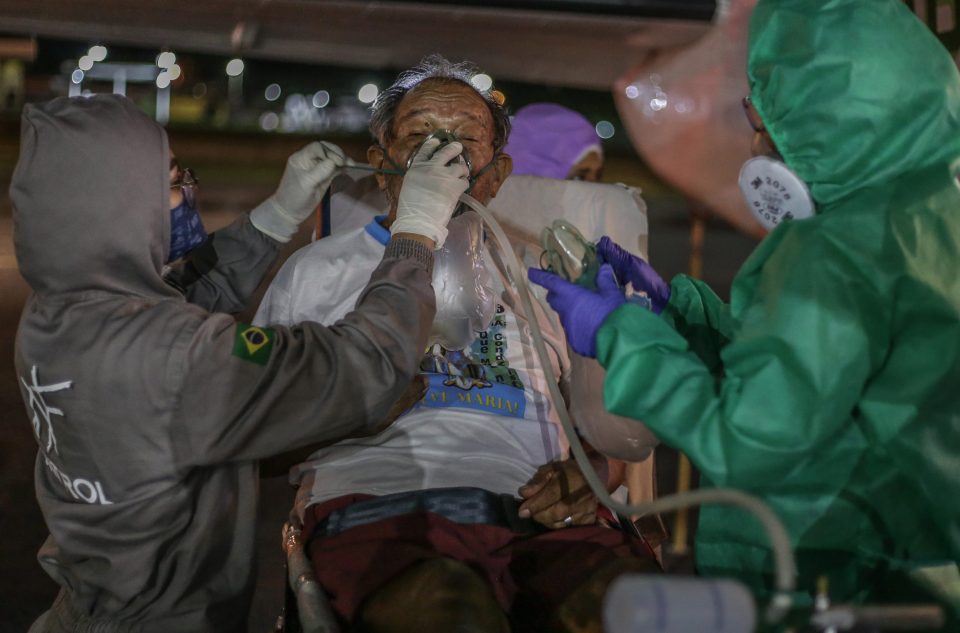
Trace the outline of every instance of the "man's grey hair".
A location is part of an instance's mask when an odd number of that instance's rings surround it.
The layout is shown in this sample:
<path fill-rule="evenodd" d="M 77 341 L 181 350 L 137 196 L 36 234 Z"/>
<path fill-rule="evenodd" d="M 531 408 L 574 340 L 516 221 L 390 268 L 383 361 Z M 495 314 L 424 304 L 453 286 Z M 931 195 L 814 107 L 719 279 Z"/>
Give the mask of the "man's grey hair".
<path fill-rule="evenodd" d="M 438 54 L 433 54 L 424 58 L 414 67 L 401 73 L 392 85 L 379 94 L 372 106 L 369 130 L 378 143 L 385 144 L 392 137 L 394 116 L 399 103 L 408 92 L 425 81 L 432 80 L 462 83 L 474 90 L 486 102 L 494 123 L 494 136 L 493 143 L 495 151 L 499 152 L 506 143 L 510 130 L 510 120 L 504 107 L 488 92 L 478 90 L 470 80 L 481 71 L 473 64 L 467 61 L 456 63 L 450 61 Z"/>

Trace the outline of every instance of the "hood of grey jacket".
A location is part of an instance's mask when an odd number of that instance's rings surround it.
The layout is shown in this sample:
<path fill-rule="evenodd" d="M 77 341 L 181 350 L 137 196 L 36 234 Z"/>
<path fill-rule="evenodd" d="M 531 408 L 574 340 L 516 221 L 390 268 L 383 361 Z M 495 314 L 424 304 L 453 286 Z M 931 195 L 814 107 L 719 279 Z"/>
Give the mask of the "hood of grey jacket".
<path fill-rule="evenodd" d="M 37 294 L 98 290 L 147 297 L 178 297 L 179 293 L 162 281 L 161 272 L 169 247 L 169 150 L 165 131 L 125 98 L 113 95 L 100 95 L 89 98 L 60 98 L 41 105 L 26 105 L 22 119 L 20 158 L 9 189 L 13 206 L 15 251 L 21 274 Z"/>

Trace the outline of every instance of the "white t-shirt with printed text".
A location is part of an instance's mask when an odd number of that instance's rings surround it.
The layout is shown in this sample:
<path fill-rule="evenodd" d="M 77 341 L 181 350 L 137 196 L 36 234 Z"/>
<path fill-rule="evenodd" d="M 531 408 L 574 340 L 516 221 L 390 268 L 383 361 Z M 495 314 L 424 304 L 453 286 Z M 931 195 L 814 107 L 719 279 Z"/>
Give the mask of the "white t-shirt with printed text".
<path fill-rule="evenodd" d="M 428 378 L 428 391 L 422 400 L 377 436 L 345 440 L 313 453 L 308 461 L 292 469 L 291 480 L 301 484 L 296 506 L 300 515 L 307 506 L 353 492 L 377 495 L 431 488 L 469 486 L 515 495 L 541 465 L 567 456 L 567 447 L 531 338 L 518 296 L 505 277 L 498 255 L 485 247 L 484 260 L 492 274 L 497 300 L 496 315 L 487 330 L 478 334 L 471 346 L 461 351 L 449 351 L 435 346 L 424 354 L 420 371 Z M 283 266 L 264 297 L 254 323 L 258 325 L 289 325 L 308 320 L 330 325 L 351 311 L 383 254 L 390 233 L 374 222 L 365 227 L 319 240 L 296 252 Z M 565 381 L 570 370 L 564 334 L 552 313 L 536 300 L 534 306 L 555 374 Z M 357 376 L 375 390 L 377 376 Z"/>

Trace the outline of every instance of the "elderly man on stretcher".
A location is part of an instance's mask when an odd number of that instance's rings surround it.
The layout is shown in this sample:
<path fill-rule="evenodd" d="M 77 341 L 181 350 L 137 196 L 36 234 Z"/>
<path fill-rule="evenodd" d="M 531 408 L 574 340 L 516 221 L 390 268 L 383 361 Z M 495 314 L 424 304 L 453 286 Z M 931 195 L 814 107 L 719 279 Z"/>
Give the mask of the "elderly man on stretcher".
<path fill-rule="evenodd" d="M 303 527 L 303 536 L 318 579 L 341 622 L 365 631 L 464 631 L 599 630 L 601 598 L 611 579 L 623 572 L 657 570 L 655 554 L 640 536 L 609 526 L 617 520 L 597 504 L 569 450 L 554 407 L 569 403 L 552 403 L 516 292 L 509 283 L 496 244 L 482 241 L 483 284 L 492 298 L 490 321 L 458 350 L 435 343 L 425 352 L 420 375 L 392 410 L 384 430 L 373 436 L 347 439 L 317 451 L 292 471 L 291 480 L 299 485 L 294 514 Z M 319 240 L 295 253 L 278 274 L 264 298 L 255 322 L 266 325 L 308 320 L 332 324 L 352 309 L 388 240 L 403 188 L 415 186 L 450 196 L 449 170 L 433 179 L 426 164 L 441 151 L 462 168 L 468 194 L 486 205 L 511 173 L 511 158 L 502 152 L 510 122 L 499 103 L 469 83 L 475 69 L 434 56 L 404 74 L 374 103 L 368 158 L 390 210 L 358 228 Z M 537 301 L 533 304 L 561 387 L 570 392 L 571 362 L 562 330 Z M 613 490 L 623 482 L 623 463 L 595 454 L 594 465 Z M 357 375 L 357 394 L 376 389 L 376 376 Z M 597 415 L 603 415 L 601 393 L 595 393 Z M 445 301 L 434 277 L 439 306 Z"/>

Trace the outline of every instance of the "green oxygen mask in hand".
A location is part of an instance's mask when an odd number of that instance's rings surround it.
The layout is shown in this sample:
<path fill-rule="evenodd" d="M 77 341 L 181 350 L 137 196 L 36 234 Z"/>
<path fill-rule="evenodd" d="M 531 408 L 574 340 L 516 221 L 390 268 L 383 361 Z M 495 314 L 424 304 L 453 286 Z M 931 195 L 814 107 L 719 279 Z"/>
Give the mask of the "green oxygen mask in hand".
<path fill-rule="evenodd" d="M 579 285 L 592 289 L 596 288 L 596 278 L 600 266 L 595 245 L 584 238 L 574 226 L 561 219 L 557 219 L 549 226 L 543 229 L 540 237 L 543 250 L 540 260 L 540 267 Z"/>
<path fill-rule="evenodd" d="M 541 233 L 541 244 L 543 248 L 540 259 L 541 268 L 558 275 L 569 281 L 590 289 L 596 289 L 596 279 L 601 263 L 597 253 L 596 245 L 585 238 L 576 227 L 562 219 L 557 219 L 549 226 L 544 228 Z M 629 282 L 623 290 L 627 301 L 648 309 L 652 306 L 650 299 L 645 292 L 636 292 Z"/>

